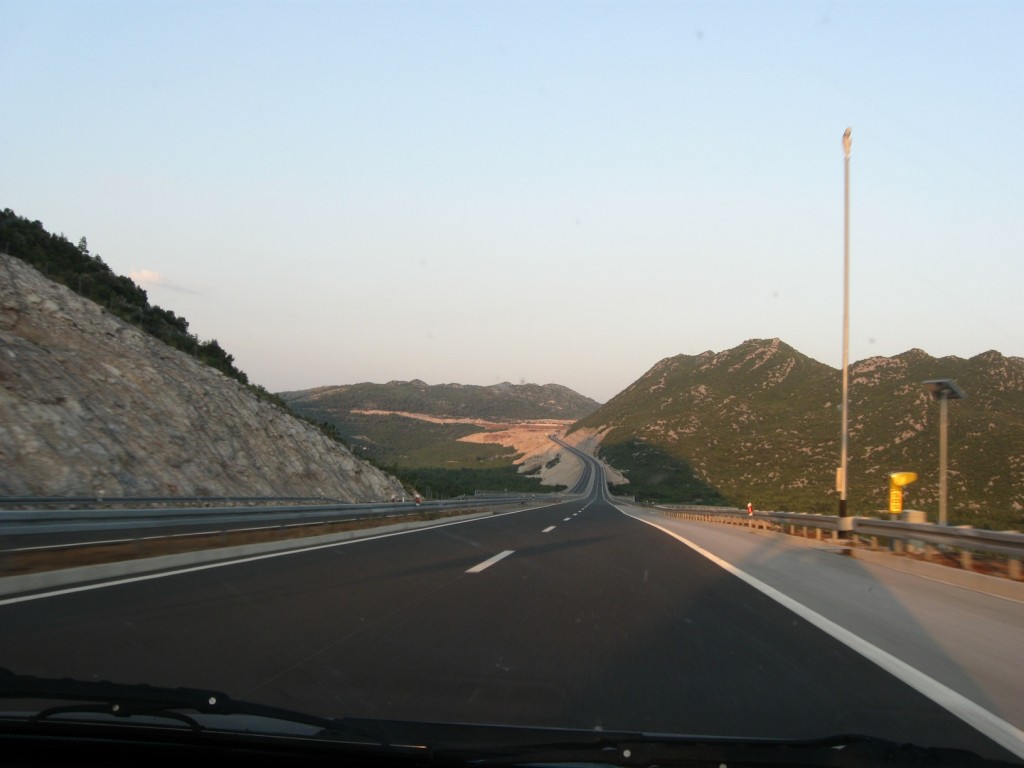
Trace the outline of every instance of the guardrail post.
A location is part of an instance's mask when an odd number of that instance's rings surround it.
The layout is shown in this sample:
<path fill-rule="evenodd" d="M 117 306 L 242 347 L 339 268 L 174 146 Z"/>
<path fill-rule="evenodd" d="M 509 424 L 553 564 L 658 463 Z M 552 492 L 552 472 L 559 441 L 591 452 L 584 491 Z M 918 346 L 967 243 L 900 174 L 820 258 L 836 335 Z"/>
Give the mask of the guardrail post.
<path fill-rule="evenodd" d="M 973 562 L 972 551 L 964 549 L 960 553 L 960 564 L 962 569 L 969 571 L 973 570 Z"/>
<path fill-rule="evenodd" d="M 1007 569 L 1008 577 L 1013 580 L 1022 580 L 1022 575 L 1021 560 L 1018 558 L 1009 557 L 1007 561 Z"/>

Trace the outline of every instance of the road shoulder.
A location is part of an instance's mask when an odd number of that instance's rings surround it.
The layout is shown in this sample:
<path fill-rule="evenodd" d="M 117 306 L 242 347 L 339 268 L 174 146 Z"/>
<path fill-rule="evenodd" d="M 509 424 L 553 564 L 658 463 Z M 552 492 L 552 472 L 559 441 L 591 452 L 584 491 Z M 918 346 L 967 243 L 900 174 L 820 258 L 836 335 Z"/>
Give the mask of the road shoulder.
<path fill-rule="evenodd" d="M 710 553 L 906 663 L 1016 726 L 1024 728 L 1024 673 L 1020 665 L 1020 649 L 1024 647 L 1024 602 L 984 593 L 846 556 L 843 547 L 787 535 L 671 518 L 629 505 L 616 505 L 625 514 L 663 528 Z"/>

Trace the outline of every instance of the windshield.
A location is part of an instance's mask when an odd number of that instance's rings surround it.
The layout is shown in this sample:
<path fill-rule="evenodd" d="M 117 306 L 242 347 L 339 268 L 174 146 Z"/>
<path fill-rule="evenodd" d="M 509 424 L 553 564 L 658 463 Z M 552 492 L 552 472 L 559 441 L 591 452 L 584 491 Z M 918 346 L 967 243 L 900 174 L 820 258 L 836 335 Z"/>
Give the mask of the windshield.
<path fill-rule="evenodd" d="M 103 721 L 115 701 L 120 722 L 175 722 L 376 742 L 382 731 L 429 744 L 429 724 L 536 727 L 529 738 L 498 729 L 458 738 L 481 749 L 582 731 L 787 741 L 854 735 L 1024 761 L 1024 582 L 1024 476 L 1022 154 L 1012 132 L 1022 121 L 1024 7 L 1012 2 L 79 2 L 0 0 L 4 31 L 0 161 L 0 669 L 0 713 L 12 719 Z"/>

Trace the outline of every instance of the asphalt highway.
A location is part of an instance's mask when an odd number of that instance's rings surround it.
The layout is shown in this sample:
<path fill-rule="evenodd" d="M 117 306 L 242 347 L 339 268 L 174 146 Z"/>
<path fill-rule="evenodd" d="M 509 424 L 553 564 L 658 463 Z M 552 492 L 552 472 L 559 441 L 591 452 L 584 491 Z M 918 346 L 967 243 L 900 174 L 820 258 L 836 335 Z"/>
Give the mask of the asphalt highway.
<path fill-rule="evenodd" d="M 615 509 L 588 469 L 588 498 L 438 527 L 118 583 L 111 586 L 0 603 L 0 666 L 25 674 L 212 688 L 246 699 L 326 715 L 635 730 L 712 735 L 796 738 L 855 732 L 927 746 L 953 746 L 1000 758 L 1009 755 L 985 736 L 854 651 L 673 538 Z"/>

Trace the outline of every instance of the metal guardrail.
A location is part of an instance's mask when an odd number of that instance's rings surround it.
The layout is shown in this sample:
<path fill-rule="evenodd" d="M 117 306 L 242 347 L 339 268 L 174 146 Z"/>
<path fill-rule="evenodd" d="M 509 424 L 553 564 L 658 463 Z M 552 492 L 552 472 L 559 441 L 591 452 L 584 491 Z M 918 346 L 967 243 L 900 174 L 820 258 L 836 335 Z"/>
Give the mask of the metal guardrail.
<path fill-rule="evenodd" d="M 136 507 L 64 509 L 0 509 L 0 538 L 31 534 L 63 534 L 183 526 L 206 527 L 228 524 L 310 523 L 343 521 L 400 515 L 420 511 L 497 506 L 534 500 L 531 494 L 510 495 L 500 497 L 466 497 L 439 501 L 403 502 L 367 504 L 259 505 L 253 506 L 181 508 L 158 507 L 154 508 Z"/>
<path fill-rule="evenodd" d="M 528 499 L 551 499 L 562 498 L 568 495 L 572 495 L 567 491 L 557 491 L 541 493 L 529 492 L 531 493 L 518 492 L 498 491 L 476 490 L 471 498 L 475 500 L 480 499 L 519 499 L 523 498 Z"/>
<path fill-rule="evenodd" d="M 257 497 L 237 496 L 187 496 L 149 497 L 107 497 L 99 495 L 92 496 L 0 496 L 0 512 L 7 508 L 53 507 L 63 505 L 73 505 L 77 507 L 101 507 L 143 505 L 174 505 L 253 504 L 261 503 L 306 504 L 332 502 L 338 504 L 347 503 L 342 500 L 322 496 L 312 497 L 289 497 L 261 496 Z"/>
<path fill-rule="evenodd" d="M 927 560 L 934 559 L 939 552 L 955 551 L 962 569 L 973 570 L 973 556 L 977 554 L 1005 559 L 1008 579 L 1021 580 L 1024 555 L 1024 533 L 1013 531 L 993 531 L 964 526 L 948 526 L 864 517 L 843 518 L 809 513 L 759 512 L 749 515 L 746 510 L 713 507 L 660 505 L 655 507 L 657 511 L 688 519 L 770 529 L 806 536 L 810 534 L 821 540 L 824 531 L 832 541 L 850 546 L 878 549 L 883 540 L 888 544 L 886 548 L 897 554 L 916 554 Z M 849 530 L 849 538 L 840 538 L 842 530 Z"/>
<path fill-rule="evenodd" d="M 855 518 L 854 530 L 859 536 L 878 537 L 916 541 L 936 546 L 945 546 L 961 550 L 989 553 L 1019 559 L 1024 557 L 1024 534 L 1014 531 L 991 531 L 965 526 L 944 526 L 927 523 L 918 524 L 899 521 L 891 521 L 869 518 Z"/>

